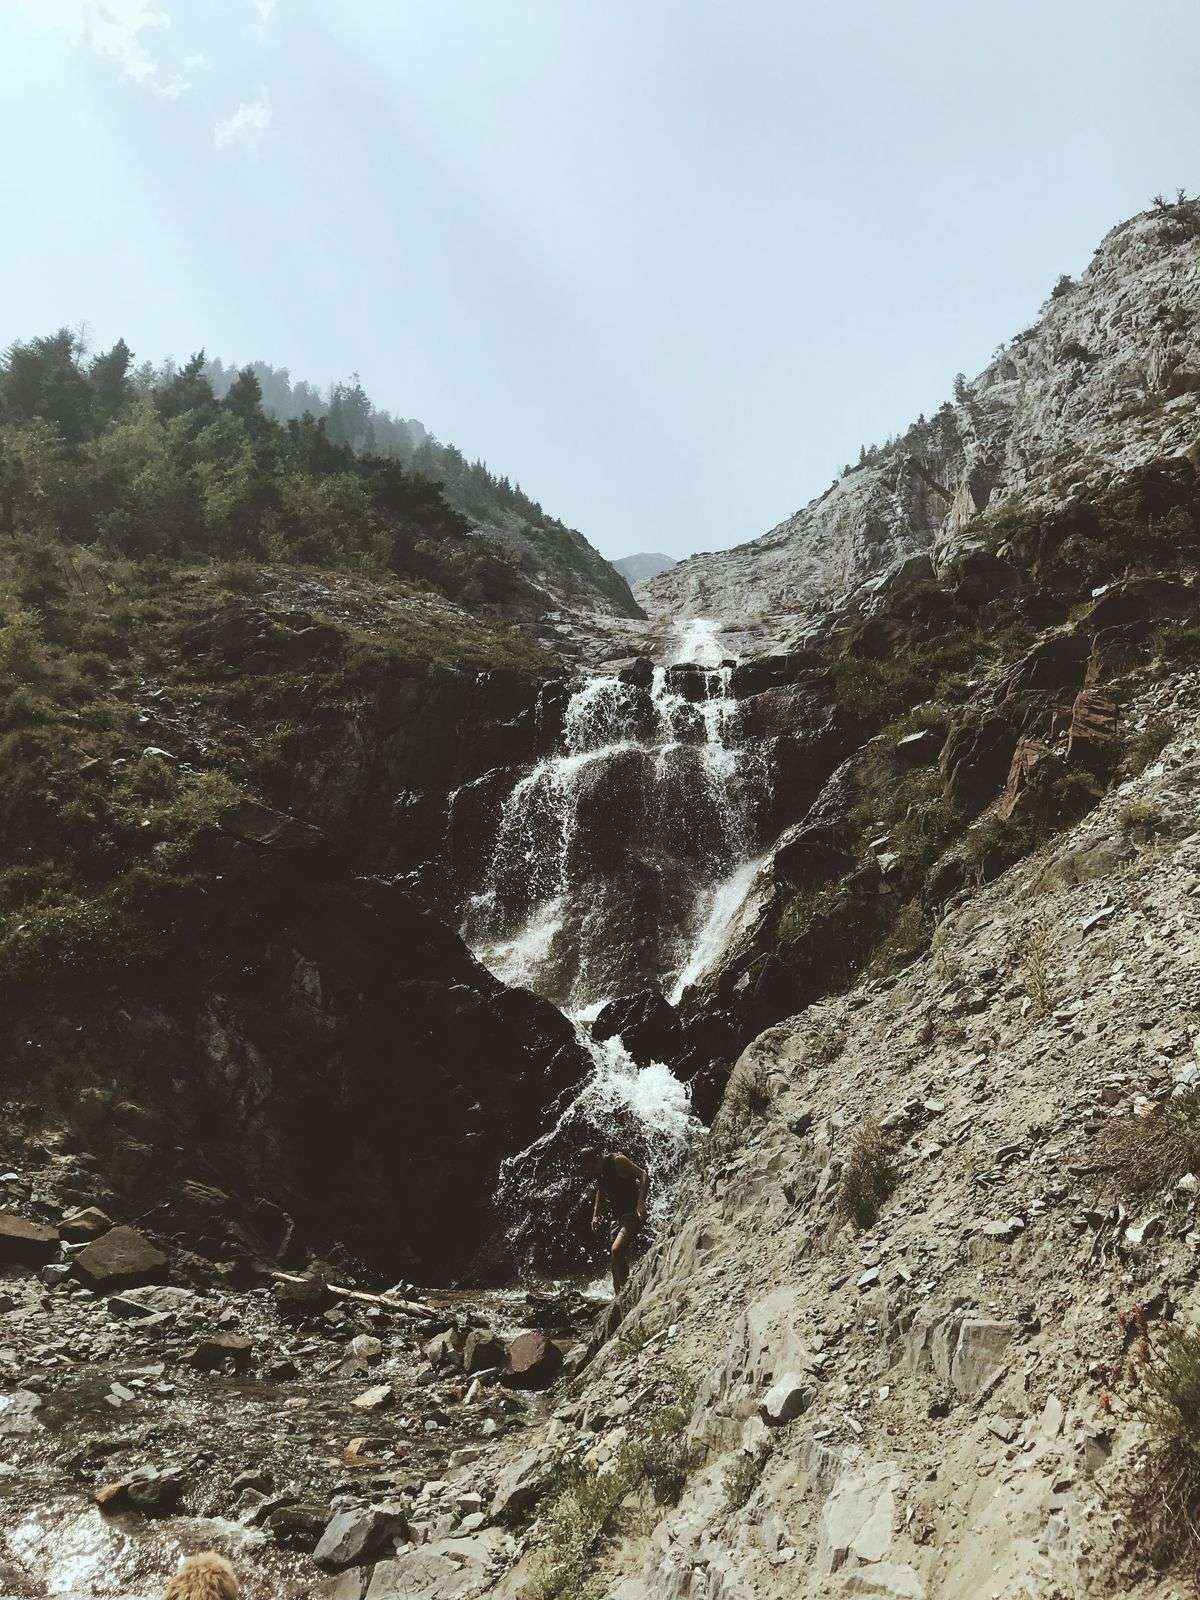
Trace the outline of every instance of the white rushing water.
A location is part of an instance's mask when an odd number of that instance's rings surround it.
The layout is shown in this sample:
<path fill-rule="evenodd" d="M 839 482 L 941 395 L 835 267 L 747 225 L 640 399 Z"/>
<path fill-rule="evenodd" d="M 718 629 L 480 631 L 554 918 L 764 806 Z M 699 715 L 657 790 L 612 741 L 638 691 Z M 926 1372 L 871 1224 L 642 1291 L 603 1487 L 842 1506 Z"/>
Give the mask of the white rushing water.
<path fill-rule="evenodd" d="M 722 646 L 718 622 L 692 618 L 678 625 L 673 648 L 641 686 L 599 673 L 577 688 L 565 710 L 558 750 L 536 763 L 516 782 L 502 806 L 486 878 L 467 906 L 463 933 L 481 960 L 505 983 L 525 986 L 562 1006 L 593 1063 L 592 1073 L 550 1131 L 504 1166 L 499 1197 L 502 1209 L 519 1218 L 540 1203 L 555 1150 L 632 1135 L 651 1176 L 652 1220 L 664 1221 L 673 1185 L 697 1130 L 687 1089 L 662 1062 L 638 1069 L 620 1040 L 594 1041 L 589 1025 L 609 997 L 659 985 L 674 1004 L 689 986 L 711 970 L 740 924 L 759 863 L 754 857 L 759 808 L 767 793 L 764 760 L 739 744 L 731 665 Z"/>
<path fill-rule="evenodd" d="M 743 862 L 724 879 L 712 887 L 706 898 L 707 910 L 687 957 L 666 995 L 672 1004 L 678 1005 L 686 989 L 708 972 L 728 945 L 747 908 L 749 892 L 766 858 L 758 858 Z"/>

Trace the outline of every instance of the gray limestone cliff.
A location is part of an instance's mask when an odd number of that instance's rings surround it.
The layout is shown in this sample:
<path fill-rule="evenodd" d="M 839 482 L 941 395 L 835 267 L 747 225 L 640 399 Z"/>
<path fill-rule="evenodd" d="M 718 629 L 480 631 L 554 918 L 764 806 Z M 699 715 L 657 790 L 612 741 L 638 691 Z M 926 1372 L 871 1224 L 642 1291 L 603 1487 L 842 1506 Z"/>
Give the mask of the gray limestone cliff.
<path fill-rule="evenodd" d="M 821 608 L 912 555 L 931 554 L 938 569 L 985 532 L 999 510 L 1053 510 L 1152 459 L 1174 457 L 1195 449 L 1200 433 L 1200 204 L 1188 202 L 1134 217 L 1109 231 L 1079 281 L 1061 280 L 1036 323 L 1013 338 L 972 382 L 959 385 L 956 399 L 834 483 L 826 492 L 758 539 L 731 549 L 694 556 L 639 587 L 639 599 L 650 615 L 707 615 L 738 622 L 773 613 Z"/>

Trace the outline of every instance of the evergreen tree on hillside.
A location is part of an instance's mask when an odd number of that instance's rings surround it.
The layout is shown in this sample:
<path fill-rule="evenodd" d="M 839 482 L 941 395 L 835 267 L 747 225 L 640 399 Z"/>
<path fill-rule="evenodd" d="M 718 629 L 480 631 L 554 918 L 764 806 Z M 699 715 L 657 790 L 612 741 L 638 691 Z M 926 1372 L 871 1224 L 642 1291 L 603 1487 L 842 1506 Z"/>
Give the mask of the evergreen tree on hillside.
<path fill-rule="evenodd" d="M 121 414 L 131 398 L 133 391 L 130 375 L 132 353 L 123 338 L 119 338 L 109 351 L 96 355 L 88 367 L 88 381 L 92 392 L 97 420 L 110 420 Z"/>
<path fill-rule="evenodd" d="M 0 385 L 0 404 L 10 417 L 28 422 L 40 419 L 53 424 L 67 444 L 77 444 L 87 437 L 92 427 L 93 393 L 79 365 L 79 339 L 65 326 L 53 334 L 10 346 L 4 357 L 3 381 Z"/>

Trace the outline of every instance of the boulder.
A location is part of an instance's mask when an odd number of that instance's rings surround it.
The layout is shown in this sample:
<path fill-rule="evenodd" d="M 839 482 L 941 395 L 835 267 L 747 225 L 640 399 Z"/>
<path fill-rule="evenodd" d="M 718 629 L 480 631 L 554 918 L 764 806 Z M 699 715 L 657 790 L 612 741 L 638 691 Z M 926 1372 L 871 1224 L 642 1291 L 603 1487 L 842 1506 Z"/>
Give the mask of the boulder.
<path fill-rule="evenodd" d="M 466 1534 L 458 1532 L 446 1538 L 439 1538 L 374 1566 L 364 1600 L 463 1600 L 493 1592 L 497 1571 L 513 1564 L 512 1540 L 500 1530 L 487 1529 Z M 357 1600 L 357 1595 L 322 1591 L 322 1600 Z"/>
<path fill-rule="evenodd" d="M 1107 586 L 1095 601 L 1080 628 L 1088 637 L 1106 628 L 1142 622 L 1158 624 L 1167 616 L 1190 621 L 1194 615 L 1197 601 L 1195 591 L 1178 580 L 1154 576 L 1146 576 L 1127 579 Z"/>
<path fill-rule="evenodd" d="M 275 1283 L 273 1292 L 276 1306 L 281 1316 L 287 1321 L 298 1322 L 310 1317 L 319 1315 L 335 1303 L 335 1298 L 330 1292 L 326 1281 L 321 1275 L 313 1275 L 296 1280 L 280 1280 Z"/>
<path fill-rule="evenodd" d="M 1111 695 L 1096 687 L 1084 687 L 1076 697 L 1072 706 L 1067 749 L 1068 760 L 1082 766 L 1097 776 L 1107 776 L 1115 766 L 1121 752 L 1120 711 L 1116 701 Z"/>
<path fill-rule="evenodd" d="M 74 1209 L 65 1213 L 61 1221 L 59 1231 L 63 1240 L 73 1243 L 85 1243 L 113 1228 L 112 1219 L 102 1210 L 94 1206 Z"/>
<path fill-rule="evenodd" d="M 176 1468 L 159 1469 L 152 1466 L 137 1468 L 122 1479 L 100 1485 L 94 1493 L 94 1500 L 102 1511 L 134 1510 L 146 1516 L 168 1516 L 178 1508 L 185 1484 L 181 1475 Z"/>
<path fill-rule="evenodd" d="M 1031 738 L 1022 738 L 1014 750 L 999 809 L 1002 817 L 1007 821 L 1030 791 L 1036 769 L 1053 754 L 1050 749 L 1042 740 Z"/>
<path fill-rule="evenodd" d="M 469 1375 L 480 1371 L 501 1367 L 507 1358 L 504 1344 L 489 1330 L 472 1329 L 467 1336 L 462 1350 L 463 1371 Z"/>
<path fill-rule="evenodd" d="M 169 1264 L 167 1255 L 134 1229 L 126 1226 L 118 1226 L 88 1243 L 76 1257 L 74 1264 L 76 1276 L 89 1288 L 98 1293 L 112 1293 L 159 1282 L 166 1276 Z"/>
<path fill-rule="evenodd" d="M 58 1253 L 59 1233 L 55 1228 L 32 1222 L 10 1213 L 0 1213 L 0 1264 L 39 1267 L 47 1263 Z"/>
<path fill-rule="evenodd" d="M 997 713 L 959 713 L 949 731 L 939 759 L 939 770 L 944 780 L 947 799 L 974 810 L 992 796 L 1005 778 L 1018 737 L 1005 718 Z"/>
<path fill-rule="evenodd" d="M 422 1347 L 422 1352 L 426 1359 L 434 1368 L 457 1363 L 456 1359 L 462 1350 L 464 1342 L 463 1336 L 457 1328 L 451 1326 L 428 1340 Z"/>
<path fill-rule="evenodd" d="M 307 852 L 323 846 L 325 837 L 320 830 L 250 799 L 244 799 L 225 807 L 218 816 L 220 830 L 246 843 L 275 851 Z"/>
<path fill-rule="evenodd" d="M 146 1287 L 129 1293 L 111 1296 L 106 1304 L 110 1315 L 125 1319 L 144 1319 L 164 1313 L 175 1313 L 189 1309 L 196 1304 L 195 1294 L 189 1289 L 168 1285 Z"/>
<path fill-rule="evenodd" d="M 562 1366 L 562 1354 L 557 1345 L 542 1333 L 528 1332 L 520 1335 L 508 1345 L 503 1380 L 509 1387 L 528 1390 L 546 1389 L 557 1378 Z"/>
<path fill-rule="evenodd" d="M 1016 1324 L 952 1313 L 944 1316 L 921 1316 L 906 1335 L 906 1357 L 910 1368 L 930 1367 L 942 1383 L 966 1399 L 973 1399 L 991 1387 L 1005 1367 L 1008 1347 L 1016 1328 Z"/>
<path fill-rule="evenodd" d="M 654 987 L 612 1000 L 600 1011 L 592 1025 L 592 1037 L 600 1043 L 618 1035 L 637 1065 L 643 1068 L 655 1062 L 670 1063 L 679 1052 L 681 1045 L 681 1030 L 678 1012 L 665 998 L 660 989 Z"/>
<path fill-rule="evenodd" d="M 274 1508 L 265 1519 L 274 1542 L 283 1548 L 303 1552 L 313 1552 L 325 1532 L 328 1521 L 328 1509 L 312 1503 L 296 1502 Z"/>
<path fill-rule="evenodd" d="M 880 1600 L 925 1600 L 926 1589 L 917 1572 L 910 1565 L 885 1562 L 877 1562 L 835 1574 L 832 1581 L 842 1594 L 876 1597 Z"/>
<path fill-rule="evenodd" d="M 817 1571 L 826 1574 L 837 1571 L 852 1557 L 862 1563 L 879 1563 L 889 1551 L 893 1537 L 896 1507 L 894 1489 L 896 1470 L 877 1462 L 841 1472 L 822 1507 L 818 1521 L 818 1539 L 815 1561 Z"/>
<path fill-rule="evenodd" d="M 759 1402 L 759 1412 L 764 1422 L 771 1426 L 781 1426 L 793 1420 L 804 1412 L 811 1403 L 813 1391 L 811 1383 L 798 1373 L 789 1372 L 775 1382 Z"/>
<path fill-rule="evenodd" d="M 895 755 L 908 766 L 929 766 L 937 762 L 945 741 L 945 735 L 931 728 L 918 730 L 899 739 L 895 746 Z"/>
<path fill-rule="evenodd" d="M 315 1564 L 327 1573 L 336 1573 L 373 1562 L 392 1553 L 396 1544 L 408 1538 L 408 1526 L 404 1508 L 398 1504 L 385 1504 L 379 1506 L 361 1507 L 337 1513 L 327 1524 L 313 1553 Z"/>
<path fill-rule="evenodd" d="M 352 1404 L 357 1408 L 364 1411 L 374 1411 L 388 1408 L 395 1402 L 395 1394 L 391 1384 L 380 1384 L 367 1389 L 353 1399 Z"/>
<path fill-rule="evenodd" d="M 188 1364 L 199 1371 L 213 1371 L 228 1364 L 240 1372 L 248 1369 L 252 1361 L 253 1343 L 247 1336 L 231 1333 L 216 1333 L 201 1340 L 186 1357 Z"/>
<path fill-rule="evenodd" d="M 500 1474 L 491 1506 L 492 1519 L 501 1523 L 515 1520 L 537 1503 L 547 1489 L 557 1457 L 555 1452 L 550 1446 L 540 1446 L 525 1452 L 513 1460 Z"/>
<path fill-rule="evenodd" d="M 1035 644 L 1007 674 L 998 693 L 998 698 L 1009 699 L 1030 694 L 1058 693 L 1067 689 L 1075 689 L 1080 685 L 1091 649 L 1090 637 L 1082 635 L 1056 634 Z"/>
<path fill-rule="evenodd" d="M 41 1397 L 31 1390 L 17 1389 L 9 1393 L 0 1395 L 0 1436 L 33 1432 L 38 1425 L 35 1414 L 42 1404 Z"/>

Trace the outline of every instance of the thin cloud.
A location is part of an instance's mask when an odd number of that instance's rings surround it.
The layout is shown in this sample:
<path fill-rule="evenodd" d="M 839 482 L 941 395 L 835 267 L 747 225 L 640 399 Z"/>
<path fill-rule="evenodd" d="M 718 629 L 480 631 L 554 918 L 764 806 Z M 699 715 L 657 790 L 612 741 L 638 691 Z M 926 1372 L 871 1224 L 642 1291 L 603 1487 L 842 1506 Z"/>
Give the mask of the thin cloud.
<path fill-rule="evenodd" d="M 259 25 L 265 29 L 277 7 L 278 0 L 251 0 L 252 5 L 258 17 Z"/>
<path fill-rule="evenodd" d="M 67 20 L 76 19 L 79 37 L 98 55 L 112 61 L 125 79 L 162 98 L 176 101 L 192 87 L 192 74 L 202 62 L 193 56 L 183 63 L 183 71 L 170 67 L 152 50 L 146 35 L 165 32 L 171 28 L 171 15 L 155 0 L 82 0 L 82 5 L 64 7 Z"/>
<path fill-rule="evenodd" d="M 239 144 L 255 144 L 272 121 L 272 111 L 266 90 L 262 89 L 254 100 L 241 103 L 229 116 L 216 123 L 213 134 L 214 148 L 223 149 Z"/>

